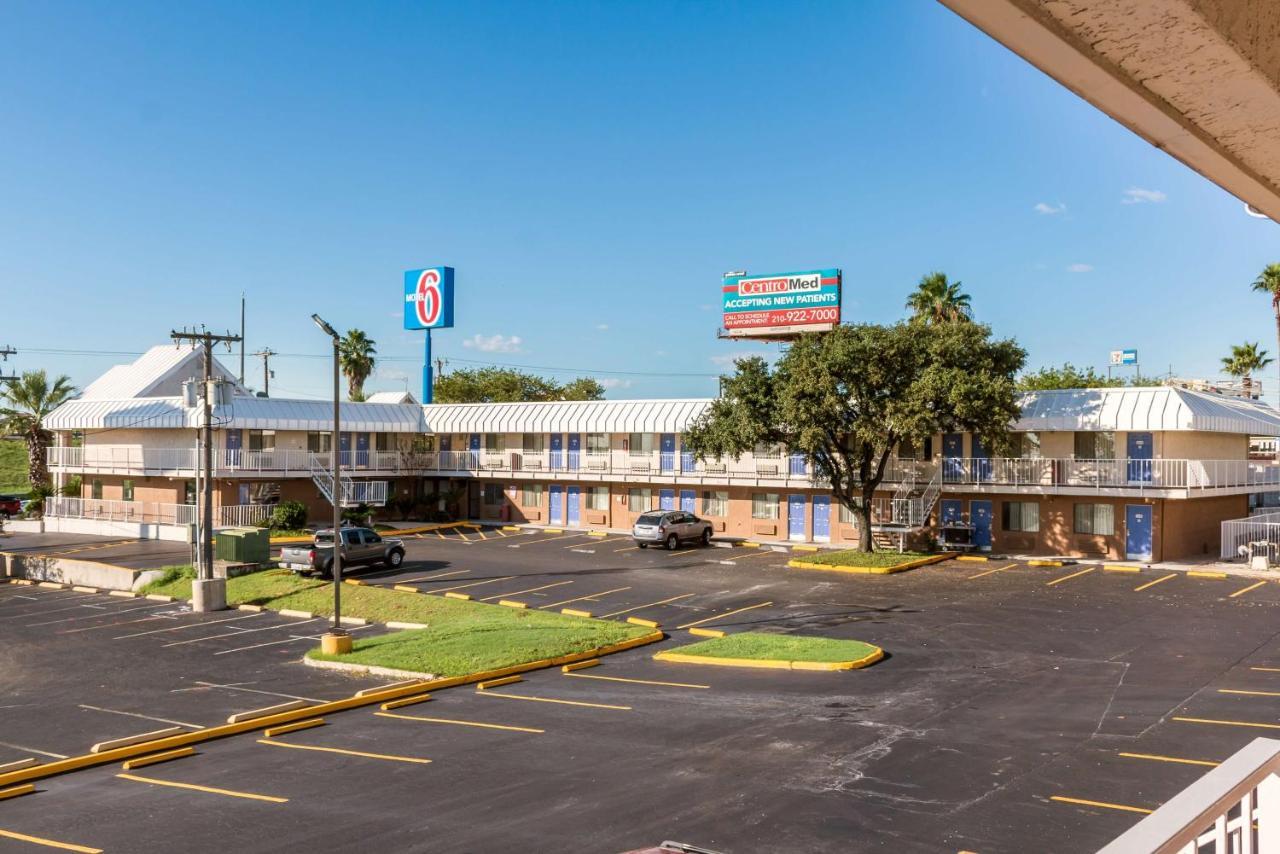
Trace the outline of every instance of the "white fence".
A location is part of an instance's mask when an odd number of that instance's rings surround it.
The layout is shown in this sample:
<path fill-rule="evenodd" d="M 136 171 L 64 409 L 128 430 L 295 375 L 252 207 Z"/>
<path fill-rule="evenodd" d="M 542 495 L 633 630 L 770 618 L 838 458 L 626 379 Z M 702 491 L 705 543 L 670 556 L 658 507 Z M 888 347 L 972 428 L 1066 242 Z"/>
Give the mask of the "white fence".
<path fill-rule="evenodd" d="M 272 516 L 276 505 L 269 504 L 248 505 L 225 505 L 217 507 L 217 524 L 222 527 L 252 527 L 264 522 Z"/>
<path fill-rule="evenodd" d="M 1258 514 L 1245 518 L 1221 522 L 1221 540 L 1220 557 L 1224 559 L 1234 559 L 1240 557 L 1242 547 L 1250 553 L 1273 555 L 1280 554 L 1280 510 Z"/>
<path fill-rule="evenodd" d="M 200 464 L 196 448 L 145 448 L 137 446 L 91 445 L 83 446 L 59 446 L 48 448 L 48 463 L 52 469 L 123 475 L 131 474 L 182 475 L 193 477 Z M 311 460 L 313 456 L 325 469 L 332 466 L 332 453 L 313 453 L 302 449 L 261 451 L 219 448 L 214 450 L 213 461 L 216 475 L 308 476 L 311 472 Z M 394 451 L 353 450 L 338 453 L 342 468 L 349 472 L 375 472 L 396 473 L 419 472 L 430 469 L 433 455 Z"/>
<path fill-rule="evenodd" d="M 150 523 L 168 525 L 186 525 L 196 522 L 195 505 L 153 502 L 109 500 L 66 497 L 51 497 L 46 499 L 45 516 L 57 518 L 87 519 L 114 522 Z"/>
<path fill-rule="evenodd" d="M 1280 851 L 1280 761 L 1280 740 L 1257 738 L 1167 802 L 1128 831 L 1100 850 L 1099 854 L 1263 854 Z"/>

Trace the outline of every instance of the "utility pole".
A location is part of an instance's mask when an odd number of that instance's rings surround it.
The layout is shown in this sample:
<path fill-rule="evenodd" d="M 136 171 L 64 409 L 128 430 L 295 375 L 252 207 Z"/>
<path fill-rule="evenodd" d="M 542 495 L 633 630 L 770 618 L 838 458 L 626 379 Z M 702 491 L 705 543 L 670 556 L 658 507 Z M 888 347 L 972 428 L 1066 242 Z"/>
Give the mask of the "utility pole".
<path fill-rule="evenodd" d="M 246 372 L 245 367 L 245 347 L 244 343 L 245 335 L 245 307 L 246 305 L 244 292 L 242 290 L 240 312 L 240 360 L 239 381 L 242 387 L 245 383 Z"/>
<path fill-rule="evenodd" d="M 277 354 L 269 348 L 264 349 L 251 355 L 262 358 L 263 362 L 263 395 L 269 398 L 269 380 L 272 373 L 269 368 L 269 358 Z"/>
<path fill-rule="evenodd" d="M 202 442 L 203 446 L 199 465 L 203 472 L 199 560 L 197 575 L 192 587 L 192 609 L 200 612 L 226 609 L 225 579 L 215 579 L 213 572 L 212 510 L 213 450 L 212 398 L 215 386 L 212 375 L 213 347 L 215 343 L 231 344 L 242 340 L 240 336 L 215 334 L 203 329 L 199 330 L 171 331 L 171 338 L 176 342 L 187 341 L 201 345 L 203 349 Z"/>
<path fill-rule="evenodd" d="M 7 346 L 0 349 L 0 360 L 6 361 L 10 355 L 16 355 L 17 351 Z M 18 381 L 17 375 L 13 373 L 6 375 L 0 372 L 0 383 L 10 383 Z"/>

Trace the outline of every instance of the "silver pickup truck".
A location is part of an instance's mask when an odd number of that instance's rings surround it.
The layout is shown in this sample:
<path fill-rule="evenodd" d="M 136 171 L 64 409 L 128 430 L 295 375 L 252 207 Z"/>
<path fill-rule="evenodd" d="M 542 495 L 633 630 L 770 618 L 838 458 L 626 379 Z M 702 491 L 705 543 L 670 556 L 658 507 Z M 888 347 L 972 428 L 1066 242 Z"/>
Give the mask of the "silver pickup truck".
<path fill-rule="evenodd" d="M 344 573 L 347 567 L 375 564 L 382 564 L 391 568 L 398 568 L 403 562 L 405 553 L 403 543 L 400 539 L 383 537 L 372 529 L 359 527 L 343 527 L 342 532 L 342 562 Z M 279 560 L 280 565 L 300 574 L 318 573 L 325 578 L 331 578 L 333 570 L 333 529 L 317 530 L 312 546 L 283 548 Z"/>

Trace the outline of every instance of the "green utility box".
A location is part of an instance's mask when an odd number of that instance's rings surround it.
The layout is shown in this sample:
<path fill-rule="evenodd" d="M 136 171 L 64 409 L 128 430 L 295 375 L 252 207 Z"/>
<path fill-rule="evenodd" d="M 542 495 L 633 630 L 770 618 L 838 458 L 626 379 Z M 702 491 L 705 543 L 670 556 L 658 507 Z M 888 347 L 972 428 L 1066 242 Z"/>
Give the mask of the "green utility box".
<path fill-rule="evenodd" d="M 269 558 L 269 530 L 261 528 L 243 527 L 223 529 L 217 531 L 215 549 L 215 559 L 232 563 L 247 563 L 258 564 L 267 562 Z"/>

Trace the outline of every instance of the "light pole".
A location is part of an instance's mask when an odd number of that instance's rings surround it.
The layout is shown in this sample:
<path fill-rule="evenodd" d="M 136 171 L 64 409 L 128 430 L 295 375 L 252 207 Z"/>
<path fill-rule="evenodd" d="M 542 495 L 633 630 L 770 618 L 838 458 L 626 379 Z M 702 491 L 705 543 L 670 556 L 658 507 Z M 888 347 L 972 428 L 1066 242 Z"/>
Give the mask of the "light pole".
<path fill-rule="evenodd" d="M 333 622 L 328 632 L 321 637 L 323 652 L 327 654 L 344 654 L 352 651 L 352 640 L 341 624 L 342 559 L 341 554 L 342 539 L 341 522 L 342 492 L 340 477 L 340 348 L 341 338 L 333 328 L 316 313 L 310 317 L 321 330 L 331 338 L 333 345 L 333 433 L 331 443 L 332 473 L 333 534 L 334 552 L 332 566 L 332 577 L 334 592 L 334 609 Z"/>

